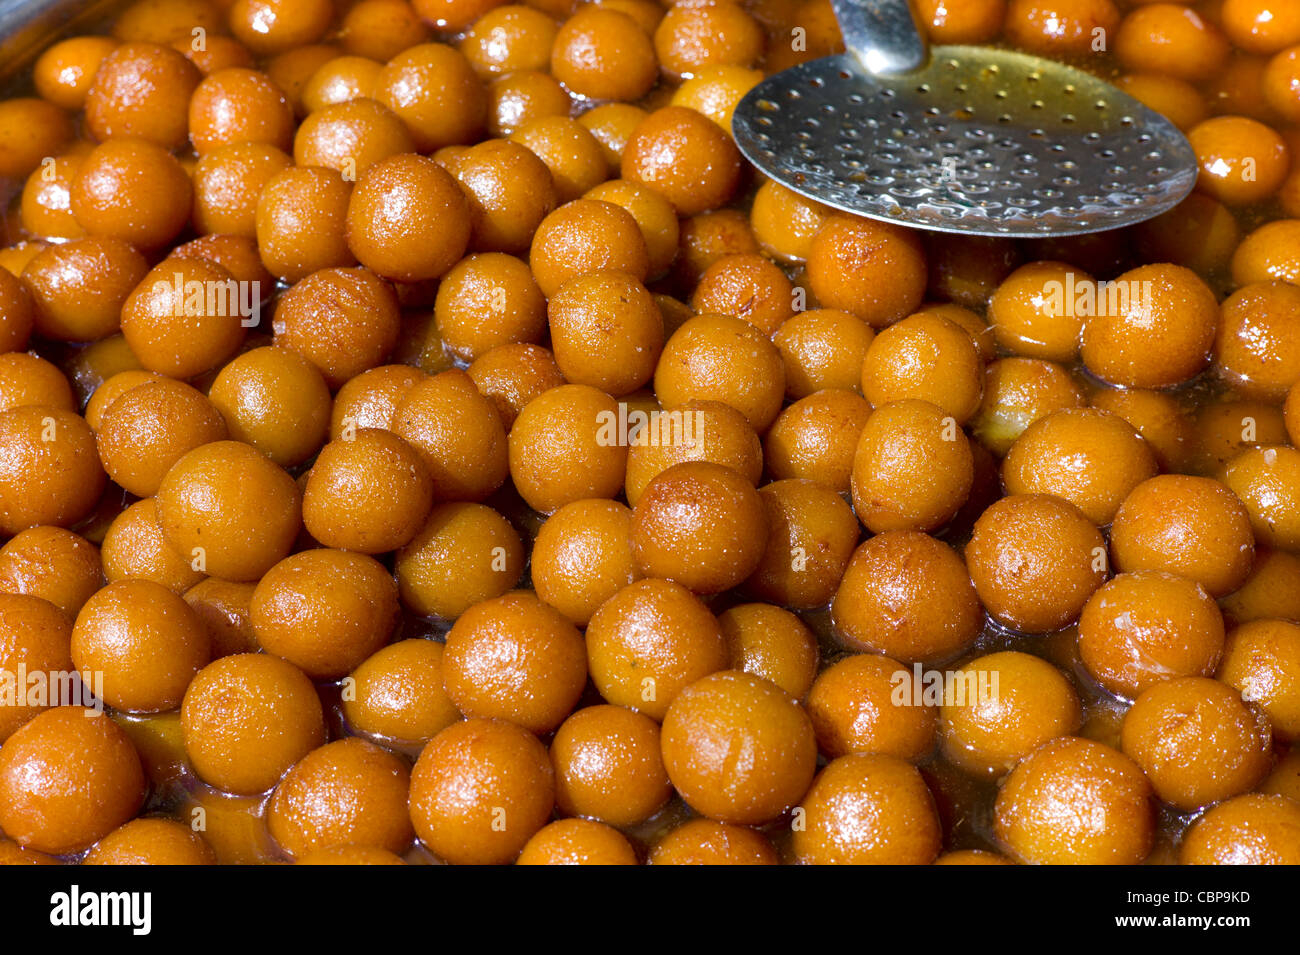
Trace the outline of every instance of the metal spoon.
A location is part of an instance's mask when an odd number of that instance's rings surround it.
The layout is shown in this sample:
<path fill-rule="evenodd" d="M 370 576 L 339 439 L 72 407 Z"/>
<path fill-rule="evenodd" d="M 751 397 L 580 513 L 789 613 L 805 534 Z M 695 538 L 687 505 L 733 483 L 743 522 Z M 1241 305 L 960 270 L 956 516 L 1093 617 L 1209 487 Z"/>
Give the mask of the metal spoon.
<path fill-rule="evenodd" d="M 907 0 L 831 0 L 849 52 L 803 64 L 767 78 L 741 100 L 734 113 L 733 132 L 743 154 L 765 174 L 805 196 L 841 210 L 930 230 L 1011 237 L 1082 234 L 1115 228 L 1148 219 L 1176 205 L 1195 185 L 1198 164 L 1189 143 L 1171 122 L 1094 75 L 1047 59 L 991 47 L 939 46 L 928 52 Z"/>

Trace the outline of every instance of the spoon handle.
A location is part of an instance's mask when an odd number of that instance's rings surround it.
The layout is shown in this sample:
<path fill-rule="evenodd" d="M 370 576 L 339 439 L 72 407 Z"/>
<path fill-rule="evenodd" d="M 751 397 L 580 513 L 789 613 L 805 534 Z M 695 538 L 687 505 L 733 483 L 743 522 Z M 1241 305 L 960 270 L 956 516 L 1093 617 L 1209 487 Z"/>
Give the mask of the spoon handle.
<path fill-rule="evenodd" d="M 927 42 L 918 29 L 909 0 L 831 0 L 847 48 L 871 74 L 905 73 L 923 66 L 927 59 Z"/>

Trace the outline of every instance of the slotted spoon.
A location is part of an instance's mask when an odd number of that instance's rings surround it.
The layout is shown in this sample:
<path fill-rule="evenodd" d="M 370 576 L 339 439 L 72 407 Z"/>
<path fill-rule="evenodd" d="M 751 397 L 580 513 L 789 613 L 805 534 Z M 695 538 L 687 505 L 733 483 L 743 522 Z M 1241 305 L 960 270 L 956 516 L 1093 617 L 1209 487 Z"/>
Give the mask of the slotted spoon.
<path fill-rule="evenodd" d="M 916 25 L 908 0 L 831 0 L 849 52 L 803 64 L 767 78 L 741 100 L 734 113 L 733 130 L 739 149 L 762 172 L 801 194 L 840 210 L 930 230 L 1016 237 L 1081 234 L 1111 229 L 1148 219 L 1176 205 L 1195 185 L 1198 164 L 1189 143 L 1171 122 L 1104 81 L 1084 71 L 1038 57 L 991 47 L 939 46 L 929 50 Z"/>

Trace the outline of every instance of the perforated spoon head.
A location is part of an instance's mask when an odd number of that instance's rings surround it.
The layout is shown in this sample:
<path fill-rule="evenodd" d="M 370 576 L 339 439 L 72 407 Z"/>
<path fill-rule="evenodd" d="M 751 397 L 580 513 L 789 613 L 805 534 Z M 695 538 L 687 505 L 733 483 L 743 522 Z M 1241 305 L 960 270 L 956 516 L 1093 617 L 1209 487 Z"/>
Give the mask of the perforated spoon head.
<path fill-rule="evenodd" d="M 925 65 L 901 74 L 868 72 L 859 56 L 848 53 L 799 65 L 766 79 L 743 98 L 734 112 L 733 131 L 741 152 L 763 173 L 801 194 L 839 210 L 932 230 L 1009 237 L 1080 234 L 1117 228 L 1156 216 L 1174 206 L 1192 190 L 1197 176 L 1196 156 L 1179 130 L 1168 120 L 1090 73 L 1037 57 L 998 48 L 945 46 L 933 48 Z"/>

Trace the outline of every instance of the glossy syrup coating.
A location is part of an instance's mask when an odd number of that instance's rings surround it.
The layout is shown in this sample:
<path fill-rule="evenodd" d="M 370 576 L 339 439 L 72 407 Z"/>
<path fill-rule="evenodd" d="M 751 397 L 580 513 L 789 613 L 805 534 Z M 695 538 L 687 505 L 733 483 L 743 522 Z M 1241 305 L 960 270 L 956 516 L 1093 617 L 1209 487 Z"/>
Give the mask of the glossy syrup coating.
<path fill-rule="evenodd" d="M 508 5 L 490 10 L 477 19 L 466 32 L 458 47 L 479 75 L 499 75 L 517 70 L 543 70 L 548 67 L 558 27 L 556 21 L 542 10 L 522 5 Z"/>
<path fill-rule="evenodd" d="M 624 208 L 611 202 L 586 198 L 569 201 L 547 215 L 537 226 L 531 242 L 529 261 L 539 288 L 546 297 L 553 296 L 567 280 L 597 269 L 618 269 L 643 282 L 649 271 L 649 256 L 644 238 L 635 218 Z"/>
<path fill-rule="evenodd" d="M 523 568 L 524 550 L 518 534 L 507 519 L 484 504 L 462 502 L 435 505 L 424 526 L 409 543 L 396 554 L 395 571 L 402 601 L 406 606 L 423 615 L 453 619 L 477 602 L 502 595 L 515 585 Z"/>
<path fill-rule="evenodd" d="M 257 196 L 254 217 L 256 239 L 263 262 L 272 274 L 286 282 L 296 282 L 319 270 L 350 266 L 356 261 L 346 242 L 346 217 L 352 186 L 337 170 L 320 167 L 290 167 L 271 175 Z"/>
<path fill-rule="evenodd" d="M 25 349 L 34 325 L 34 309 L 31 294 L 17 276 L 6 268 L 0 268 L 0 345 L 11 351 Z"/>
<path fill-rule="evenodd" d="M 9 701 L 0 712 L 0 742 L 8 738 L 23 725 L 58 701 L 47 698 L 44 702 L 26 695 L 26 687 L 18 681 L 19 667 L 29 674 L 43 673 L 50 675 L 50 685 L 54 686 L 54 674 L 70 672 L 72 666 L 69 650 L 72 620 L 66 612 L 45 599 L 25 594 L 3 593 L 0 597 L 0 615 L 4 636 L 0 644 L 0 666 L 14 684 L 18 699 Z"/>
<path fill-rule="evenodd" d="M 813 238 L 830 212 L 827 208 L 791 190 L 774 180 L 765 180 L 758 188 L 750 208 L 750 221 L 757 240 L 768 254 L 785 261 L 802 261 L 807 259 Z"/>
<path fill-rule="evenodd" d="M 461 185 L 468 202 L 471 225 L 470 248 L 479 251 L 496 251 L 518 254 L 528 250 L 534 232 L 543 219 L 556 208 L 558 201 L 554 180 L 546 164 L 525 146 L 505 139 L 487 139 L 460 152 L 444 164 Z"/>
<path fill-rule="evenodd" d="M 192 450 L 175 463 L 164 478 L 157 492 L 158 519 L 166 540 L 177 552 L 202 565 L 213 576 L 236 581 L 256 580 L 290 551 L 301 524 L 300 494 L 292 477 L 253 448 L 240 442 L 218 441 Z"/>
<path fill-rule="evenodd" d="M 200 233 L 256 236 L 256 215 L 259 196 L 263 188 L 277 175 L 290 167 L 293 160 L 283 151 L 271 145 L 255 143 L 237 143 L 219 147 L 200 157 L 192 173 L 193 197 L 192 222 Z"/>
<path fill-rule="evenodd" d="M 1129 69 L 1139 69 L 1196 83 L 1211 77 L 1221 69 L 1229 54 L 1229 44 L 1220 30 L 1211 22 L 1197 12 L 1170 4 L 1152 4 L 1131 12 L 1124 18 L 1114 39 L 1115 56 Z"/>
<path fill-rule="evenodd" d="M 1061 58 L 1092 53 L 1097 29 L 1103 36 L 1112 37 L 1121 24 L 1120 14 L 1113 0 L 1071 0 L 1067 2 L 1043 2 L 1039 0 L 1010 0 L 1006 14 L 1004 35 L 1016 45 L 1036 54 Z"/>
<path fill-rule="evenodd" d="M 130 349 L 144 368 L 172 378 L 191 378 L 213 369 L 231 357 L 245 338 L 246 328 L 241 310 L 244 297 L 229 270 L 201 258 L 167 258 L 146 274 L 122 306 L 122 333 Z"/>
<path fill-rule="evenodd" d="M 730 405 L 710 400 L 690 400 L 678 406 L 668 406 L 650 413 L 640 440 L 629 440 L 625 493 L 629 504 L 635 507 L 649 482 L 672 465 L 692 461 L 706 461 L 733 469 L 754 484 L 758 483 L 763 471 L 763 451 L 757 435 L 742 413 Z"/>
<path fill-rule="evenodd" d="M 1208 119 L 1189 131 L 1188 140 L 1195 152 L 1200 166 L 1199 188 L 1227 205 L 1242 205 L 1266 200 L 1276 192 L 1285 178 L 1289 163 L 1289 150 L 1281 136 L 1270 127 L 1250 118 L 1239 116 L 1223 116 Z"/>
<path fill-rule="evenodd" d="M 312 73 L 302 91 L 303 104 L 308 114 L 328 106 L 361 98 L 372 98 L 376 81 L 383 66 L 382 62 L 360 56 L 340 56 L 329 61 Z"/>
<path fill-rule="evenodd" d="M 831 759 L 853 753 L 883 754 L 906 760 L 919 760 L 933 751 L 936 737 L 937 711 L 933 705 L 915 699 L 912 686 L 913 672 L 897 661 L 875 654 L 850 654 L 819 673 L 807 698 L 807 709 L 813 725 L 820 751 Z"/>
<path fill-rule="evenodd" d="M 1215 359 L 1219 374 L 1243 397 L 1273 402 L 1279 401 L 1300 378 L 1300 334 L 1295 331 L 1300 315 L 1300 289 L 1283 282 L 1251 283 L 1239 289 L 1224 302 L 1223 317 L 1214 346 Z"/>
<path fill-rule="evenodd" d="M 917 768 L 897 757 L 875 754 L 851 754 L 834 759 L 818 775 L 800 805 L 805 824 L 794 831 L 792 847 L 796 861 L 803 864 L 928 864 L 940 854 L 942 835 L 932 796 Z"/>
<path fill-rule="evenodd" d="M 324 106 L 308 115 L 299 126 L 293 140 L 293 153 L 296 164 L 301 167 L 320 167 L 338 170 L 345 180 L 352 181 L 383 160 L 414 151 L 412 137 L 401 119 L 385 105 L 370 98 L 361 97 Z"/>
<path fill-rule="evenodd" d="M 259 71 L 245 68 L 228 68 L 211 73 L 198 84 L 189 102 L 189 125 L 190 139 L 197 153 L 201 155 L 225 145 L 240 143 L 264 143 L 286 151 L 291 147 L 293 138 L 294 114 L 289 101 L 274 81 Z"/>
<path fill-rule="evenodd" d="M 622 178 L 643 182 L 664 194 L 681 215 L 688 216 L 726 205 L 738 187 L 742 158 L 730 137 L 703 115 L 685 107 L 668 106 L 651 113 L 634 131 L 624 150 L 621 167 Z"/>
<path fill-rule="evenodd" d="M 905 399 L 878 406 L 864 423 L 854 456 L 851 481 L 854 509 L 865 526 L 873 532 L 904 530 L 932 531 L 946 524 L 965 501 L 974 480 L 974 463 L 968 439 L 955 420 L 937 406 L 921 399 Z"/>
<path fill-rule="evenodd" d="M 1005 455 L 1015 441 L 1029 425 L 1055 411 L 1082 406 L 1085 402 L 1083 392 L 1065 368 L 1056 363 L 1041 359 L 1012 356 L 992 362 L 984 371 L 984 394 L 979 408 L 971 421 L 972 433 L 991 451 L 998 455 Z"/>
<path fill-rule="evenodd" d="M 861 528 L 850 507 L 838 493 L 821 483 L 802 479 L 773 481 L 758 490 L 765 509 L 769 531 L 766 546 L 758 565 L 744 586 L 754 596 L 792 608 L 807 609 L 825 606 L 833 597 L 858 542 Z"/>
<path fill-rule="evenodd" d="M 768 470 L 775 479 L 805 478 L 817 480 L 841 492 L 849 490 L 855 455 L 859 440 L 872 413 L 870 404 L 854 391 L 827 389 L 798 400 L 783 410 L 769 430 L 765 440 L 765 456 Z"/>
<path fill-rule="evenodd" d="M 73 618 L 91 595 L 101 587 L 103 580 L 99 553 L 96 547 L 79 534 L 55 526 L 37 526 L 16 533 L 0 550 L 0 591 L 10 594 L 31 596 L 46 600 Z"/>
<path fill-rule="evenodd" d="M 610 598 L 593 615 L 586 630 L 588 668 L 594 685 L 607 702 L 627 707 L 661 721 L 673 699 L 694 681 L 729 666 L 729 653 L 717 620 L 704 604 L 681 585 L 660 578 L 635 581 Z"/>
<path fill-rule="evenodd" d="M 420 840 L 441 859 L 452 864 L 503 864 L 513 861 L 536 831 L 549 820 L 555 801 L 555 777 L 546 750 L 533 734 L 501 720 L 477 719 L 456 723 L 439 733 L 423 749 L 412 772 L 409 804 L 411 818 Z"/>
<path fill-rule="evenodd" d="M 84 104 L 86 125 L 94 137 L 101 142 L 128 137 L 141 139 L 170 150 L 182 148 L 187 141 L 189 101 L 201 78 L 198 69 L 177 51 L 157 43 L 122 43 L 102 59 L 87 92 Z"/>
<path fill-rule="evenodd" d="M 259 645 L 267 652 L 286 659 L 314 679 L 341 678 L 387 642 L 396 623 L 399 610 L 397 584 L 383 566 L 367 555 L 325 548 L 303 551 L 278 562 L 259 580 L 250 603 L 250 620 Z"/>
<path fill-rule="evenodd" d="M 550 71 L 571 93 L 599 100 L 635 101 L 645 95 L 656 82 L 658 71 L 655 50 L 650 38 L 635 21 L 625 13 L 600 6 L 582 8 L 565 22 L 555 35 L 550 57 Z"/>
<path fill-rule="evenodd" d="M 634 826 L 651 816 L 667 802 L 673 791 L 661 755 L 660 728 L 652 718 L 623 707 L 604 704 L 578 709 L 556 731 L 550 746 L 550 757 L 555 773 L 557 806 L 564 814 L 589 817 L 614 826 Z"/>
<path fill-rule="evenodd" d="M 734 109 L 745 95 L 763 80 L 764 74 L 759 70 L 732 64 L 705 66 L 674 91 L 668 105 L 688 107 L 705 115 L 727 132 L 731 132 Z"/>
<path fill-rule="evenodd" d="M 1252 793 L 1235 797 L 1212 808 L 1199 818 L 1183 837 L 1179 853 L 1180 863 L 1187 865 L 1253 865 L 1274 864 L 1293 865 L 1300 861 L 1300 809 L 1295 802 L 1283 796 Z"/>
<path fill-rule="evenodd" d="M 1088 273 L 1067 263 L 1054 261 L 1039 261 L 1022 266 L 1003 280 L 989 301 L 988 312 L 989 322 L 998 344 L 1015 355 L 1069 363 L 1078 355 L 1084 317 L 1075 306 L 1080 297 L 1096 293 L 1095 279 Z"/>
<path fill-rule="evenodd" d="M 1123 751 L 1141 766 L 1161 800 L 1187 812 L 1238 795 L 1257 786 L 1271 765 L 1272 743 L 1268 721 L 1260 712 L 1242 701 L 1239 692 L 1215 679 L 1188 677 L 1163 681 L 1144 690 L 1125 715 L 1121 735 Z"/>
<path fill-rule="evenodd" d="M 583 198 L 609 202 L 624 207 L 636 220 L 646 244 L 648 259 L 648 275 L 653 278 L 665 274 L 678 252 L 680 229 L 676 212 L 670 202 L 654 189 L 644 184 L 623 179 L 609 179 L 589 190 Z"/>
<path fill-rule="evenodd" d="M 622 396 L 651 380 L 664 342 L 663 318 L 651 295 L 636 277 L 616 270 L 601 270 L 570 278 L 555 291 L 547 304 L 547 316 L 552 348 L 558 368 L 569 382 L 598 388 L 613 396 Z"/>
<path fill-rule="evenodd" d="M 863 543 L 853 554 L 831 606 L 835 629 L 841 640 L 852 649 L 882 653 L 904 662 L 936 662 L 954 655 L 975 641 L 983 624 L 983 612 L 963 561 L 948 545 L 922 532 L 885 531 Z"/>
<path fill-rule="evenodd" d="M 189 589 L 182 595 L 207 631 L 211 642 L 211 655 L 213 659 L 237 653 L 254 652 L 257 646 L 250 619 L 250 605 L 254 588 L 253 584 L 225 581 L 208 576 Z"/>
<path fill-rule="evenodd" d="M 88 852 L 83 861 L 83 865 L 217 865 L 217 859 L 212 849 L 197 832 L 173 820 L 151 817 L 139 817 L 128 822 L 109 833 Z"/>
<path fill-rule="evenodd" d="M 408 392 L 395 412 L 394 431 L 420 455 L 432 479 L 435 498 L 441 500 L 482 500 L 504 482 L 508 472 L 507 443 L 504 429 L 493 405 L 478 390 L 465 372 L 453 369 L 420 381 Z"/>
<path fill-rule="evenodd" d="M 964 424 L 979 406 L 983 388 L 983 361 L 974 341 L 964 328 L 941 316 L 923 312 L 904 319 L 881 331 L 870 344 L 864 356 L 861 383 L 863 396 L 875 406 L 907 399 L 925 400 L 937 406 Z"/>
<path fill-rule="evenodd" d="M 419 368 L 400 364 L 391 364 L 370 369 L 349 380 L 336 393 L 330 415 L 329 438 L 334 440 L 362 428 L 392 429 L 394 412 L 407 392 L 426 376 Z"/>
<path fill-rule="evenodd" d="M 1155 825 L 1152 788 L 1139 766 L 1121 752 L 1094 741 L 1066 735 L 1041 746 L 1017 766 L 1002 785 L 995 804 L 995 831 L 999 841 L 1013 858 L 1032 864 L 1138 864 L 1152 849 Z"/>
<path fill-rule="evenodd" d="M 106 716 L 79 706 L 60 706 L 38 715 L 10 736 L 0 751 L 0 826 L 20 847 L 57 855 L 73 853 L 88 847 L 136 814 L 144 800 L 146 784 L 139 757 L 127 734 Z"/>
<path fill-rule="evenodd" d="M 274 315 L 275 344 L 293 350 L 317 367 L 331 388 L 335 388 L 359 373 L 382 364 L 396 343 L 398 332 L 398 304 L 391 287 L 374 273 L 362 268 L 327 268 L 315 272 L 295 284 L 279 298 Z"/>
<path fill-rule="evenodd" d="M 997 778 L 1013 768 L 1018 761 L 1047 741 L 1076 732 L 1083 720 L 1079 698 L 1066 676 L 1045 660 L 1020 651 L 1004 651 L 979 657 L 958 670 L 950 699 L 945 699 L 939 713 L 939 730 L 943 752 L 952 762 L 973 775 Z"/>
<path fill-rule="evenodd" d="M 27 405 L 41 405 L 70 411 L 75 410 L 71 387 L 63 373 L 54 365 L 43 359 L 25 352 L 0 353 L 0 411 Z"/>
<path fill-rule="evenodd" d="M 40 525 L 71 526 L 89 514 L 104 488 L 106 479 L 95 450 L 94 437 L 83 419 L 70 411 L 29 404 L 0 413 L 0 532 L 11 535 Z"/>
<path fill-rule="evenodd" d="M 343 713 L 350 726 L 366 734 L 399 742 L 425 742 L 462 717 L 444 690 L 443 664 L 444 644 L 425 639 L 407 639 L 385 646 L 363 661 L 351 674 L 354 692 L 343 696 Z"/>
<path fill-rule="evenodd" d="M 772 337 L 780 352 L 784 363 L 787 398 L 798 399 L 824 389 L 860 390 L 863 359 L 875 335 L 869 325 L 850 313 L 832 309 L 813 309 L 796 314 L 785 321 Z"/>
<path fill-rule="evenodd" d="M 779 687 L 757 676 L 731 669 L 709 675 L 685 688 L 671 703 L 663 720 L 662 745 L 665 767 L 675 788 L 694 809 L 715 820 L 735 824 L 755 824 L 772 820 L 790 809 L 806 792 L 816 768 L 816 745 L 812 724 L 803 709 Z M 750 755 L 743 765 L 737 764 L 731 754 L 740 750 Z"/>
<path fill-rule="evenodd" d="M 1144 439 L 1154 454 L 1162 470 L 1179 471 L 1190 469 L 1196 439 L 1194 423 L 1176 397 L 1166 392 L 1116 388 L 1100 390 L 1093 395 L 1090 402 L 1092 406 L 1119 416 L 1129 423 Z"/>
<path fill-rule="evenodd" d="M 526 263 L 506 253 L 489 252 L 466 256 L 454 265 L 439 284 L 435 305 L 435 321 L 445 347 L 460 358 L 472 361 L 500 345 L 537 342 L 544 336 L 547 324 L 547 305 Z"/>
<path fill-rule="evenodd" d="M 543 523 L 534 540 L 530 561 L 532 582 L 538 596 L 576 625 L 585 626 L 600 604 L 639 577 L 631 545 L 632 511 L 625 505 L 613 500 L 591 499 L 572 502 L 559 509 Z"/>
<path fill-rule="evenodd" d="M 298 859 L 314 851 L 351 845 L 373 846 L 397 853 L 406 849 L 414 835 L 406 807 L 410 773 L 403 759 L 372 743 L 352 737 L 325 744 L 304 757 L 280 780 L 267 806 L 267 825 L 274 842 L 291 858 Z"/>
<path fill-rule="evenodd" d="M 1003 625 L 1023 632 L 1038 633 L 1052 632 L 1075 621 L 1092 594 L 1107 580 L 1108 560 L 1105 538 L 1075 506 L 1050 494 L 1010 495 L 991 504 L 976 521 L 964 557 L 982 605 Z"/>
<path fill-rule="evenodd" d="M 549 823 L 532 836 L 521 852 L 515 865 L 639 865 L 632 843 L 618 831 L 602 823 L 584 819 L 562 819 Z"/>
<path fill-rule="evenodd" d="M 1079 655 L 1086 669 L 1099 683 L 1116 694 L 1133 698 L 1154 683 L 1177 676 L 1211 676 L 1220 660 L 1224 645 L 1223 618 L 1216 604 L 1200 585 L 1189 579 L 1158 571 L 1120 574 L 1099 588 L 1084 607 L 1079 622 Z"/>
<path fill-rule="evenodd" d="M 96 73 L 104 58 L 119 45 L 111 36 L 70 36 L 53 44 L 42 53 L 33 66 L 33 80 L 36 90 L 42 98 L 65 110 L 77 110 L 82 108 Z"/>
<path fill-rule="evenodd" d="M 789 280 L 778 266 L 764 256 L 751 253 L 724 255 L 715 261 L 701 274 L 690 303 L 694 311 L 728 315 L 747 321 L 770 337 L 793 314 L 794 292 Z"/>
<path fill-rule="evenodd" d="M 673 407 L 694 399 L 719 401 L 740 411 L 757 431 L 765 430 L 780 411 L 784 389 L 784 366 L 776 346 L 750 323 L 727 316 L 705 314 L 689 319 L 674 332 L 665 345 L 655 372 L 654 389 L 664 407 Z"/>
<path fill-rule="evenodd" d="M 149 268 L 143 256 L 125 240 L 104 236 L 75 238 L 66 243 L 49 246 L 34 257 L 23 271 L 21 280 L 31 294 L 35 330 L 42 336 L 65 341 L 95 341 L 119 331 L 122 306 L 133 289 L 145 276 Z"/>
<path fill-rule="evenodd" d="M 155 498 L 146 498 L 126 508 L 111 523 L 105 533 L 101 546 L 104 578 L 110 583 L 132 579 L 151 581 L 181 595 L 207 576 L 194 568 L 193 564 L 168 545 L 158 524 Z"/>
<path fill-rule="evenodd" d="M 92 144 L 82 141 L 74 142 L 62 155 L 42 158 L 40 165 L 27 177 L 18 206 L 18 219 L 25 232 L 44 239 L 63 238 L 79 238 L 86 234 L 70 209 L 70 195 L 72 183 L 78 173 L 86 155 L 93 149 Z"/>
<path fill-rule="evenodd" d="M 924 251 L 914 234 L 890 224 L 836 212 L 827 218 L 810 243 L 806 266 L 810 288 L 820 305 L 853 313 L 877 330 L 915 312 L 922 301 L 926 283 L 926 267 Z"/>
<path fill-rule="evenodd" d="M 802 700 L 807 694 L 817 673 L 819 652 L 815 635 L 796 615 L 780 607 L 760 602 L 735 605 L 719 615 L 718 620 L 729 651 L 732 670 L 744 672 L 771 682 L 796 700 Z"/>
<path fill-rule="evenodd" d="M 581 114 L 577 120 L 591 132 L 600 144 L 605 155 L 611 175 L 618 176 L 621 166 L 621 158 L 627 143 L 636 127 L 648 114 L 646 110 L 628 103 L 615 102 L 599 105 Z"/>
<path fill-rule="evenodd" d="M 223 367 L 211 385 L 208 395 L 229 428 L 231 437 L 249 444 L 266 454 L 275 463 L 288 467 L 301 463 L 320 447 L 325 438 L 330 412 L 330 395 L 323 376 L 309 361 L 287 348 L 261 347 L 239 354 Z"/>
<path fill-rule="evenodd" d="M 1258 542 L 1278 548 L 1292 550 L 1300 549 L 1300 450 L 1285 446 L 1247 449 L 1228 462 L 1222 473 L 1222 481 L 1245 504 Z"/>
<path fill-rule="evenodd" d="M 88 234 L 120 239 L 143 249 L 156 249 L 176 238 L 187 224 L 192 198 L 192 184 L 183 166 L 163 147 L 141 139 L 115 138 L 100 144 L 85 157 L 72 183 L 69 195 L 71 209 L 77 221 Z"/>
<path fill-rule="evenodd" d="M 1256 554 L 1255 562 L 1242 587 L 1220 599 L 1221 608 L 1229 625 L 1271 618 L 1282 618 L 1300 620 L 1300 558 L 1288 552 L 1260 548 Z"/>
<path fill-rule="evenodd" d="M 677 827 L 663 837 L 652 847 L 648 861 L 650 865 L 779 865 L 777 853 L 769 841 L 762 833 L 747 827 L 720 823 L 705 819 L 691 819 Z"/>
<path fill-rule="evenodd" d="M 1239 691 L 1243 699 L 1261 709 L 1267 716 L 1277 737 L 1291 741 L 1300 736 L 1300 625 L 1287 620 L 1255 620 L 1243 624 L 1229 633 L 1217 675 L 1220 680 Z"/>

